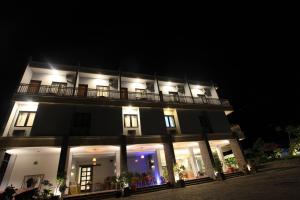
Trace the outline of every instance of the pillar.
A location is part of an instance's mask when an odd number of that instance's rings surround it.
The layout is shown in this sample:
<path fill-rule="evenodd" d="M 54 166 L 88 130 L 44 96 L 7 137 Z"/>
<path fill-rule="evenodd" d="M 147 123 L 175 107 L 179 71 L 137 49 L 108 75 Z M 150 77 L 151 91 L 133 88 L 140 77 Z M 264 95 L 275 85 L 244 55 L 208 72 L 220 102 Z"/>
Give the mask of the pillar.
<path fill-rule="evenodd" d="M 223 165 L 222 166 L 224 173 L 226 170 L 225 160 L 224 156 L 223 151 L 221 147 L 222 146 L 217 145 L 216 148 L 217 153 L 219 158 L 220 158 L 220 162 L 221 161 Z"/>
<path fill-rule="evenodd" d="M 196 166 L 196 160 L 194 155 L 193 148 L 189 148 L 190 160 L 191 165 L 194 175 L 194 177 L 197 177 L 198 175 L 198 170 Z"/>
<path fill-rule="evenodd" d="M 229 142 L 230 140 L 230 145 L 233 153 L 236 159 L 239 169 L 243 172 L 247 172 L 247 162 L 245 158 L 242 150 L 240 146 L 240 144 L 237 138 L 235 139 L 230 139 Z"/>
<path fill-rule="evenodd" d="M 0 166 L 1 168 L 2 163 L 3 162 L 6 150 L 4 149 L 0 149 Z"/>
<path fill-rule="evenodd" d="M 120 165 L 121 173 L 126 173 L 128 172 L 127 161 L 127 137 L 126 135 L 122 135 L 121 137 L 120 154 Z"/>
<path fill-rule="evenodd" d="M 176 165 L 176 160 L 174 150 L 172 140 L 173 142 L 172 136 L 168 134 L 167 139 L 164 144 L 164 149 L 166 162 L 168 174 L 168 181 L 169 181 L 171 185 L 173 185 L 175 184 L 175 180 L 174 169 L 173 170 L 175 163 Z"/>
<path fill-rule="evenodd" d="M 205 170 L 205 174 L 210 177 L 214 179 L 215 179 L 214 166 L 214 160 L 212 155 L 211 150 L 209 146 L 205 141 L 199 141 L 199 146 L 203 162 L 204 162 Z"/>
<path fill-rule="evenodd" d="M 68 136 L 64 137 L 61 145 L 61 149 L 59 161 L 57 175 L 57 177 L 60 177 L 65 176 L 66 179 L 67 173 L 66 175 L 68 168 L 67 170 L 69 159 L 70 149 L 68 145 Z"/>

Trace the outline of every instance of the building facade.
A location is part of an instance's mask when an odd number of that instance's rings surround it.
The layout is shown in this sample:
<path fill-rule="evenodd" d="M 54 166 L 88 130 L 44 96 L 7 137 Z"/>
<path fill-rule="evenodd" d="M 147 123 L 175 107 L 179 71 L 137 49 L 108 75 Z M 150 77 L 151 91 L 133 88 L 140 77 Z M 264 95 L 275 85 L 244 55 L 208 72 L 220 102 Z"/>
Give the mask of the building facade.
<path fill-rule="evenodd" d="M 237 126 L 232 129 L 226 117 L 234 110 L 228 100 L 220 99 L 217 92 L 217 88 L 211 83 L 140 74 L 64 65 L 51 65 L 46 63 L 30 62 L 27 66 L 21 81 L 13 97 L 9 115 L 3 127 L 2 136 L 0 140 L 0 155 L 1 169 L 0 174 L 1 190 L 10 184 L 18 188 L 26 188 L 30 177 L 34 179 L 34 184 L 38 184 L 41 179 L 48 180 L 55 185 L 57 175 L 65 174 L 68 187 L 67 194 L 75 194 L 115 189 L 114 179 L 124 173 L 130 174 L 132 187 L 143 187 L 162 184 L 167 182 L 174 183 L 179 179 L 189 180 L 207 177 L 215 178 L 216 166 L 218 162 L 222 163 L 222 168 L 225 173 L 245 170 L 246 164 L 239 142 L 242 137 Z"/>

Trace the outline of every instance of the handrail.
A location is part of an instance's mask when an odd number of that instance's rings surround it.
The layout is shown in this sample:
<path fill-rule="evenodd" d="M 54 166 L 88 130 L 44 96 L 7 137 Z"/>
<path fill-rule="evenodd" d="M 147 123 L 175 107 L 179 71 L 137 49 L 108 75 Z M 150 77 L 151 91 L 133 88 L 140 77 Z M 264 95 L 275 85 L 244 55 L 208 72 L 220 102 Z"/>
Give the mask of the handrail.
<path fill-rule="evenodd" d="M 24 95 L 51 96 L 55 96 L 81 98 L 96 98 L 105 100 L 106 99 L 121 100 L 144 101 L 157 102 L 161 102 L 159 93 L 137 92 L 127 92 L 123 93 L 118 90 L 109 90 L 86 88 L 88 89 L 76 87 L 74 92 L 74 87 L 55 86 L 49 85 L 20 84 L 15 94 Z M 163 94 L 163 101 L 167 103 L 178 104 L 205 104 L 225 106 L 230 106 L 230 102 L 226 99 L 208 98 L 204 96 L 196 97 L 181 95 Z"/>

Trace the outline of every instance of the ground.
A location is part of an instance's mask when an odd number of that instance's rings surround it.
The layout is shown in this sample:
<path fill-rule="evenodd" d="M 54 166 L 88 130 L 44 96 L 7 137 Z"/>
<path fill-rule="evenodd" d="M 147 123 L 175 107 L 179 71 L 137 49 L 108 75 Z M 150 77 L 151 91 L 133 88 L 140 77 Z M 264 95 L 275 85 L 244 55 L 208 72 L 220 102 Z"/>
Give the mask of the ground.
<path fill-rule="evenodd" d="M 219 199 L 242 200 L 258 199 L 269 200 L 274 200 L 278 199 L 283 200 L 287 199 L 291 200 L 296 199 L 300 199 L 300 165 L 296 166 L 279 166 L 268 169 L 262 172 L 251 175 L 229 179 L 224 181 L 217 181 L 199 185 L 189 186 L 185 188 L 173 189 L 131 196 L 123 199 L 133 200 L 137 200 L 141 199 L 146 200 L 181 200 L 185 199 L 192 200 L 212 200 Z"/>

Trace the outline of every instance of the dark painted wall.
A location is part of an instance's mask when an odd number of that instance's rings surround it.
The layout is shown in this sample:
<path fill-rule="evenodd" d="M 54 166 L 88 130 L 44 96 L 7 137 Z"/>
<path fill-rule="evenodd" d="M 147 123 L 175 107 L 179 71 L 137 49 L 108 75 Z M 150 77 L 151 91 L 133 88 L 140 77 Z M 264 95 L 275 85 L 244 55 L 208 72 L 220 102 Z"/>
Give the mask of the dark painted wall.
<path fill-rule="evenodd" d="M 68 134 L 70 130 L 71 120 L 70 120 L 74 111 L 74 106 L 67 105 L 47 104 L 40 103 L 38 107 L 38 108 L 32 129 L 31 134 L 29 135 L 36 136 L 57 136 L 64 135 Z"/>
<path fill-rule="evenodd" d="M 230 125 L 224 112 L 220 111 L 204 111 L 206 112 L 199 110 L 177 110 L 178 117 L 182 134 L 198 134 L 202 133 L 203 128 L 202 128 L 199 120 L 199 116 L 202 115 L 206 116 L 207 119 L 211 127 L 213 133 L 223 133 L 230 132 Z"/>
<path fill-rule="evenodd" d="M 212 129 L 214 133 L 229 133 L 230 131 L 230 125 L 228 120 L 224 112 L 220 111 L 209 111 L 208 113 L 207 111 L 207 116 L 210 122 L 211 126 Z"/>
<path fill-rule="evenodd" d="M 202 132 L 202 128 L 200 124 L 198 116 L 202 114 L 202 112 L 198 110 L 179 110 L 178 108 L 177 112 L 178 118 L 180 125 L 181 133 L 184 134 L 201 134 Z"/>
<path fill-rule="evenodd" d="M 39 104 L 39 105 L 34 123 L 31 133 L 32 136 L 53 136 L 64 135 L 70 133 L 75 135 L 73 131 L 71 131 L 73 117 L 75 112 L 82 113 L 90 113 L 91 118 L 90 122 L 90 126 L 88 131 L 80 131 L 81 135 L 104 136 L 118 135 L 122 134 L 122 107 L 112 107 L 90 106 L 79 106 L 51 104 L 43 104 Z"/>
<path fill-rule="evenodd" d="M 157 108 L 140 108 L 140 115 L 141 127 L 142 135 L 153 135 L 166 134 L 166 125 L 165 125 L 163 109 Z"/>

